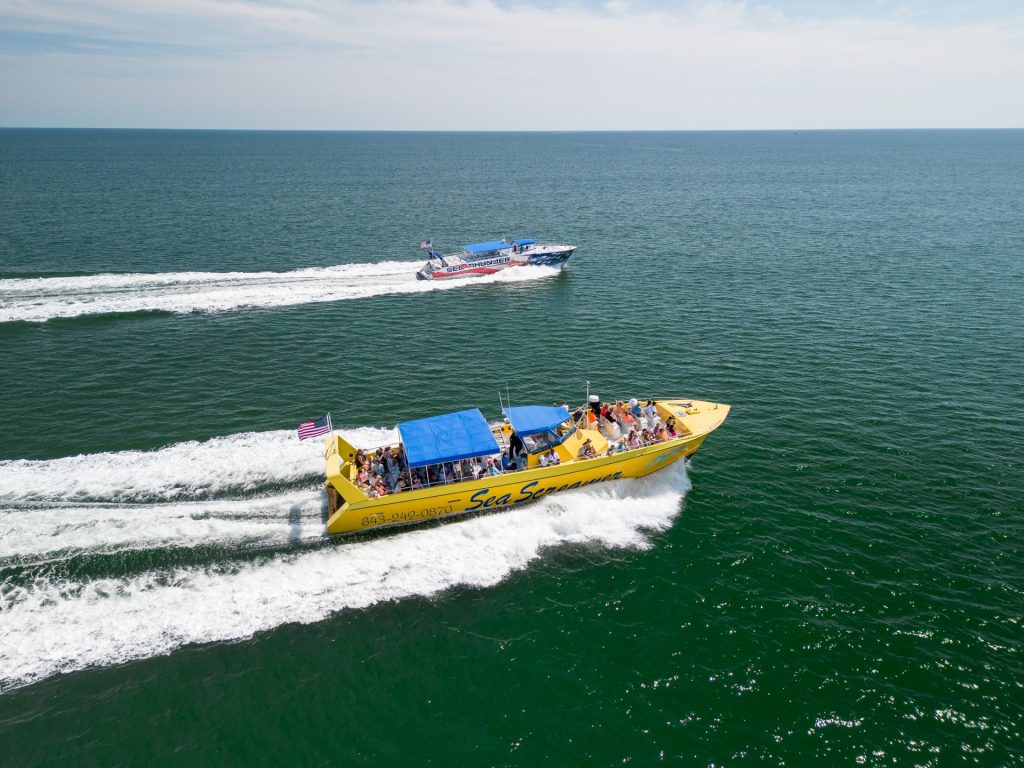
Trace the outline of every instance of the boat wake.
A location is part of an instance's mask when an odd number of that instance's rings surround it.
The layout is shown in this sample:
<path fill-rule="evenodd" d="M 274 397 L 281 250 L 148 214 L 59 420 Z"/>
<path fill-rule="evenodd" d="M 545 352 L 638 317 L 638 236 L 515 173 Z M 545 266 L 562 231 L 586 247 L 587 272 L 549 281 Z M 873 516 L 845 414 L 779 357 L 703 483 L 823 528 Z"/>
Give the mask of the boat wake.
<path fill-rule="evenodd" d="M 156 451 L 97 454 L 44 461 L 3 461 L 0 469 L 0 692 L 13 689 L 57 674 L 161 655 L 188 644 L 240 640 L 287 623 L 312 623 L 342 611 L 413 596 L 429 596 L 454 586 L 487 587 L 528 566 L 547 548 L 570 544 L 606 547 L 647 547 L 650 533 L 671 526 L 689 484 L 684 463 L 647 478 L 593 486 L 495 514 L 381 536 L 328 540 L 324 534 L 321 443 L 299 443 L 291 431 L 244 434 L 174 445 Z M 342 432 L 352 442 L 368 446 L 389 442 L 393 430 L 362 428 Z"/>
<path fill-rule="evenodd" d="M 189 313 L 275 307 L 364 298 L 388 294 L 424 292 L 497 282 L 517 282 L 547 277 L 558 273 L 558 268 L 542 266 L 502 271 L 494 275 L 455 281 L 421 281 L 416 279 L 417 264 L 404 260 L 301 269 L 285 272 L 202 272 L 101 274 L 84 276 L 0 280 L 0 323 L 19 321 L 38 322 L 89 315 L 147 312 Z"/>

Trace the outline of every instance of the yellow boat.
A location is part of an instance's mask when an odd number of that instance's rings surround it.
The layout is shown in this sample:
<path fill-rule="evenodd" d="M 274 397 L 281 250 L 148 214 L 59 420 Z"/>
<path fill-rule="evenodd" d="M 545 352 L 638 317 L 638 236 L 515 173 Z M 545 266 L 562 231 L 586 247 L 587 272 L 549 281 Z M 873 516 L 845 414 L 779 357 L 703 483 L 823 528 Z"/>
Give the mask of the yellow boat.
<path fill-rule="evenodd" d="M 697 400 L 652 400 L 657 413 L 648 420 L 663 424 L 673 420 L 675 436 L 634 447 L 624 446 L 614 427 L 581 408 L 572 417 L 566 407 L 526 406 L 504 408 L 505 420 L 500 424 L 489 425 L 477 408 L 398 424 L 401 443 L 384 448 L 398 458 L 394 472 L 405 489 L 379 496 L 362 481 L 359 464 L 364 454 L 339 435 L 329 435 L 325 451 L 328 505 L 327 533 L 338 534 L 423 522 L 467 512 L 488 511 L 533 501 L 552 494 L 614 479 L 643 477 L 694 453 L 709 434 L 724 421 L 730 409 L 729 405 Z M 501 454 L 519 458 L 519 469 L 499 470 Z M 479 477 L 460 470 L 468 465 L 483 470 Z"/>

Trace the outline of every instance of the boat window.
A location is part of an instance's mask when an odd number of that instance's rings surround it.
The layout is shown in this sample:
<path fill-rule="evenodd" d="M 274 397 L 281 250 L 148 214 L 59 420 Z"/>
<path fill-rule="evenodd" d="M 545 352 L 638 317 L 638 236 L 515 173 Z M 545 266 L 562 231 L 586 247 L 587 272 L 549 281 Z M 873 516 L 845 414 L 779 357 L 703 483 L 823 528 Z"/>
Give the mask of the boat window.
<path fill-rule="evenodd" d="M 554 428 L 541 433 L 525 436 L 522 438 L 528 452 L 532 454 L 544 451 L 560 444 L 577 429 L 568 420 Z"/>

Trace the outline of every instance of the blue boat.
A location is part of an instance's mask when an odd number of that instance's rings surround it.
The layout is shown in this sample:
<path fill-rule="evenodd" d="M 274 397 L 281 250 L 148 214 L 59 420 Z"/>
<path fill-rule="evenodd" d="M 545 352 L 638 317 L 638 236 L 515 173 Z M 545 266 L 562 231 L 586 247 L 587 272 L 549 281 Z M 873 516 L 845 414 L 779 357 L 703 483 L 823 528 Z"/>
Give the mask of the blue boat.
<path fill-rule="evenodd" d="M 417 273 L 417 278 L 426 280 L 447 279 L 490 275 L 511 267 L 528 266 L 546 266 L 559 267 L 565 263 L 576 249 L 576 245 L 539 243 L 530 237 L 510 240 L 495 240 L 463 245 L 461 251 L 445 256 L 430 247 L 430 258 Z M 428 239 L 424 244 L 432 244 Z"/>

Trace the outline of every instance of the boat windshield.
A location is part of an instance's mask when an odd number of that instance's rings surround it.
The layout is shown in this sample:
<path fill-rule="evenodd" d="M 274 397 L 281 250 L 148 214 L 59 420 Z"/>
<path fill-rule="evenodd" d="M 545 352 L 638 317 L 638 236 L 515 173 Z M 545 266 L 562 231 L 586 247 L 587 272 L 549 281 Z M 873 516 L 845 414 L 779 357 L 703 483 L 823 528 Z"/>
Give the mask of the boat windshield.
<path fill-rule="evenodd" d="M 576 427 L 570 421 L 566 421 L 549 430 L 535 434 L 521 436 L 525 446 L 530 454 L 542 452 L 560 444 L 576 431 Z"/>

